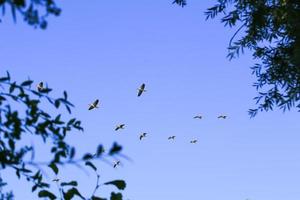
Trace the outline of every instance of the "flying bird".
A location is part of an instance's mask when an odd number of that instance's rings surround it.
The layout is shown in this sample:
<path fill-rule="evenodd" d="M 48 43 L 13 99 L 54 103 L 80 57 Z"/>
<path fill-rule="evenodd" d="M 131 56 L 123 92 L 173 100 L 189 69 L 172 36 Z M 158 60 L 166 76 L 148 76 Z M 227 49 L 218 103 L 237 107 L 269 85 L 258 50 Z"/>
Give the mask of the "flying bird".
<path fill-rule="evenodd" d="M 141 140 L 146 137 L 147 133 L 142 133 L 139 138 Z"/>
<path fill-rule="evenodd" d="M 115 129 L 115 131 L 119 130 L 120 129 L 124 129 L 125 125 L 126 124 L 119 124 L 121 125 L 117 125 Z"/>
<path fill-rule="evenodd" d="M 88 110 L 91 110 L 95 108 L 98 108 L 99 100 L 97 99 L 91 104 L 89 104 L 89 106 Z"/>
<path fill-rule="evenodd" d="M 119 160 L 115 162 L 113 166 L 115 169 L 119 164 L 120 166 L 120 161 Z"/>
<path fill-rule="evenodd" d="M 226 119 L 228 117 L 225 115 L 222 115 L 218 116 L 218 119 Z"/>
<path fill-rule="evenodd" d="M 195 138 L 195 140 L 191 140 L 190 143 L 194 144 L 198 142 L 197 141 Z"/>
<path fill-rule="evenodd" d="M 168 140 L 174 140 L 176 136 L 170 136 L 169 138 L 168 136 Z"/>
<path fill-rule="evenodd" d="M 54 182 L 59 182 L 60 179 L 56 178 L 56 179 L 51 180 Z"/>
<path fill-rule="evenodd" d="M 145 87 L 145 83 L 143 83 L 140 87 L 139 89 L 138 87 L 138 96 L 137 94 L 138 97 L 141 96 L 142 93 L 145 92 L 146 92 Z"/>
<path fill-rule="evenodd" d="M 37 90 L 40 92 L 44 90 L 44 86 L 43 82 L 40 82 L 37 86 Z"/>
<path fill-rule="evenodd" d="M 193 118 L 196 119 L 202 119 L 202 116 L 201 115 L 197 115 Z"/>

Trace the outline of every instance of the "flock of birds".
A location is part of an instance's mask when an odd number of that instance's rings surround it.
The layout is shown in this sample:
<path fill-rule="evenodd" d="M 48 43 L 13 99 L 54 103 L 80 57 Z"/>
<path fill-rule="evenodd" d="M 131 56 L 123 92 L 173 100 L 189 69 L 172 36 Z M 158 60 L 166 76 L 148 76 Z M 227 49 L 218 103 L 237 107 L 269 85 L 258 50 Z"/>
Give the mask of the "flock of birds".
<path fill-rule="evenodd" d="M 92 110 L 98 108 L 99 108 L 99 99 L 96 99 L 95 101 L 88 105 L 88 110 Z M 136 90 L 138 90 L 137 95 L 139 98 L 145 91 L 146 93 L 145 84 L 145 83 L 144 83 Z M 40 82 L 37 86 L 37 90 L 40 92 L 44 90 L 45 88 L 43 82 Z M 118 131 L 125 128 L 125 124 L 119 124 L 115 126 L 115 131 Z M 141 140 L 145 138 L 149 134 L 144 132 L 140 134 L 139 139 Z M 220 115 L 216 118 L 221 119 L 225 119 L 228 117 L 225 115 Z M 120 161 L 116 161 L 113 165 L 114 169 L 115 168 L 119 165 L 120 165 Z M 204 117 L 200 115 L 197 115 L 192 118 L 197 119 L 201 119 Z M 168 140 L 175 140 L 176 136 L 174 135 L 168 137 Z M 194 139 L 189 142 L 192 144 L 198 143 L 197 142 L 198 140 L 196 139 Z"/>

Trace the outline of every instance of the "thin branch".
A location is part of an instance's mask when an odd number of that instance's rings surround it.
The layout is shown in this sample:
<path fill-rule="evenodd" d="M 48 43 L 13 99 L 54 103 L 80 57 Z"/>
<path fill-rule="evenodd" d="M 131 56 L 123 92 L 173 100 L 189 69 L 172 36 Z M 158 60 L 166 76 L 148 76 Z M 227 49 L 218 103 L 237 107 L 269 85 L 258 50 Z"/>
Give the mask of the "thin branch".
<path fill-rule="evenodd" d="M 95 172 L 97 176 L 96 185 L 94 190 L 91 196 L 91 199 L 93 197 L 100 186 L 99 183 L 100 175 L 96 172 Z"/>
<path fill-rule="evenodd" d="M 229 42 L 229 47 L 233 46 L 231 44 L 233 40 L 238 33 L 246 24 L 245 22 L 234 34 L 231 38 Z"/>

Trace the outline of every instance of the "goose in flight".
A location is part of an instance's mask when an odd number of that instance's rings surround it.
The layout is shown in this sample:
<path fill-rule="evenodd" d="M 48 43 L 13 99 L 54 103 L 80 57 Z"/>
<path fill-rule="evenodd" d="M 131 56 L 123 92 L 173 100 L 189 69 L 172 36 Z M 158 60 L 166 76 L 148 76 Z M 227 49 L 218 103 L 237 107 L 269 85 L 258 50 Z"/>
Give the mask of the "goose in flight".
<path fill-rule="evenodd" d="M 138 96 L 137 94 L 138 97 L 141 96 L 142 93 L 145 92 L 146 92 L 145 87 L 145 83 L 143 83 L 140 87 L 139 89 L 138 87 Z"/>
<path fill-rule="evenodd" d="M 168 136 L 168 140 L 174 140 L 176 136 L 170 136 L 169 138 Z"/>
<path fill-rule="evenodd" d="M 119 130 L 120 129 L 124 129 L 125 125 L 126 124 L 119 124 L 121 125 L 117 125 L 115 129 L 115 131 Z"/>
<path fill-rule="evenodd" d="M 115 162 L 113 166 L 115 169 L 119 164 L 120 166 L 120 161 L 119 160 Z"/>
<path fill-rule="evenodd" d="M 195 140 L 191 140 L 190 143 L 194 144 L 198 142 L 197 141 L 195 138 Z"/>
<path fill-rule="evenodd" d="M 40 82 L 39 84 L 38 82 L 37 89 L 40 93 L 41 92 L 44 90 L 44 86 L 43 82 Z"/>
<path fill-rule="evenodd" d="M 141 140 L 146 137 L 147 133 L 142 133 L 139 138 Z"/>
<path fill-rule="evenodd" d="M 228 117 L 225 115 L 222 115 L 218 116 L 218 119 L 226 119 Z"/>
<path fill-rule="evenodd" d="M 194 119 L 202 119 L 202 116 L 201 115 L 198 115 L 194 116 Z"/>
<path fill-rule="evenodd" d="M 98 107 L 99 100 L 97 99 L 91 104 L 89 104 L 89 106 L 88 110 L 91 110 L 95 108 L 99 108 Z"/>

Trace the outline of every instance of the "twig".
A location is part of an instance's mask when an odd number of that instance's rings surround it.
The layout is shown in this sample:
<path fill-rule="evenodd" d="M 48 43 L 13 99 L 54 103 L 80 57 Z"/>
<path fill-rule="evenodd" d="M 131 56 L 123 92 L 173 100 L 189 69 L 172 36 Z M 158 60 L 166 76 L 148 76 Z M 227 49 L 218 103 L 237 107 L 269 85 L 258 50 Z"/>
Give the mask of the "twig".
<path fill-rule="evenodd" d="M 234 34 L 231 38 L 229 42 L 229 47 L 231 47 L 231 44 L 233 40 L 237 34 L 246 24 L 245 22 Z"/>

